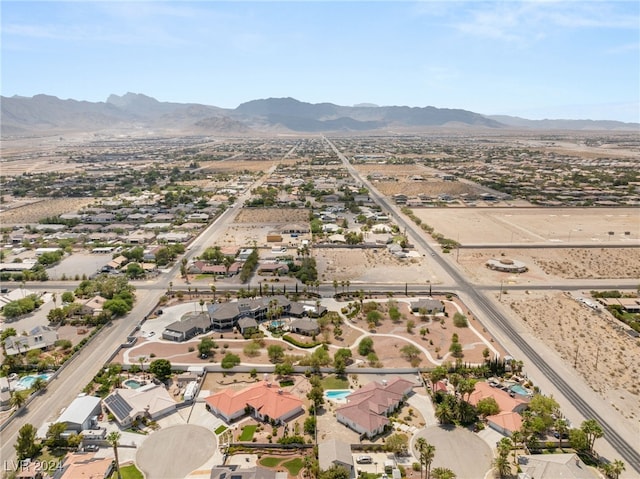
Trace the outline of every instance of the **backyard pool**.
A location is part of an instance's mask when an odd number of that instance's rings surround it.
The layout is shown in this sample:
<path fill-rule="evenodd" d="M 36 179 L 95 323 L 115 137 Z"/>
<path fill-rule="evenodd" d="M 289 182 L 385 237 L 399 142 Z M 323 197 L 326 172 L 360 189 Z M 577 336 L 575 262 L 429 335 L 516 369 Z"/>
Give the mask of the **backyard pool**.
<path fill-rule="evenodd" d="M 52 374 L 50 373 L 43 373 L 43 374 L 24 376 L 18 380 L 15 386 L 15 390 L 25 390 L 30 389 L 38 378 L 40 378 L 47 382 L 51 378 Z"/>
<path fill-rule="evenodd" d="M 529 396 L 530 392 L 519 384 L 515 384 L 509 387 L 509 389 L 516 394 L 523 396 Z"/>
<path fill-rule="evenodd" d="M 326 398 L 332 400 L 343 400 L 347 398 L 351 393 L 353 391 L 349 390 L 326 390 L 325 393 Z"/>
<path fill-rule="evenodd" d="M 134 379 L 128 379 L 123 382 L 123 384 L 127 387 L 131 389 L 137 389 L 141 387 L 142 385 L 143 384 L 139 381 Z"/>
<path fill-rule="evenodd" d="M 272 320 L 270 323 L 270 327 L 273 328 L 280 328 L 284 326 L 286 322 L 277 320 Z"/>

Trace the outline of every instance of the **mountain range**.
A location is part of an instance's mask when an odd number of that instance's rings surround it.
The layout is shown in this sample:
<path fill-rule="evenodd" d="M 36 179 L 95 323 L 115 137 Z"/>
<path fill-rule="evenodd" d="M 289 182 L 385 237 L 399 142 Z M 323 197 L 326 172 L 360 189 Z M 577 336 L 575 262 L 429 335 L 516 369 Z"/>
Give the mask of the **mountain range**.
<path fill-rule="evenodd" d="M 640 124 L 611 121 L 575 120 L 531 120 L 507 116 L 488 116 L 461 109 L 445 109 L 432 107 L 380 106 L 365 104 L 353 106 L 341 106 L 330 103 L 305 103 L 292 98 L 272 98 L 249 101 L 231 109 L 192 103 L 161 102 L 143 94 L 128 93 L 122 96 L 110 95 L 105 102 L 89 102 L 70 99 L 64 100 L 48 95 L 1 97 L 1 111 L 0 124 L 2 136 L 21 136 L 40 132 L 95 131 L 129 128 L 143 128 L 187 132 L 198 134 L 245 134 L 271 132 L 315 133 L 320 132 L 417 132 L 421 130 L 437 128 L 530 129 L 611 130 L 637 130 Z"/>

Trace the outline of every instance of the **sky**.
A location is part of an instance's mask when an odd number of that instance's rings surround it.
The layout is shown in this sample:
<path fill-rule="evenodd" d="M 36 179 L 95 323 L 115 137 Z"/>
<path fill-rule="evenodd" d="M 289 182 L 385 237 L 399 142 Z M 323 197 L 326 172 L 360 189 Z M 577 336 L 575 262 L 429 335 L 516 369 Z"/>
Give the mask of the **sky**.
<path fill-rule="evenodd" d="M 417 107 L 461 108 L 484 114 L 505 114 L 532 119 L 555 118 L 640 122 L 640 2 L 633 0 L 609 1 L 572 0 L 488 1 L 266 1 L 253 2 L 237 1 L 107 1 L 40 2 L 1 0 L 1 92 L 3 96 L 47 94 L 66 99 L 105 101 L 110 94 L 142 93 L 162 101 L 204 104 L 230 108 L 254 99 L 288 97 L 311 103 L 402 105 Z"/>

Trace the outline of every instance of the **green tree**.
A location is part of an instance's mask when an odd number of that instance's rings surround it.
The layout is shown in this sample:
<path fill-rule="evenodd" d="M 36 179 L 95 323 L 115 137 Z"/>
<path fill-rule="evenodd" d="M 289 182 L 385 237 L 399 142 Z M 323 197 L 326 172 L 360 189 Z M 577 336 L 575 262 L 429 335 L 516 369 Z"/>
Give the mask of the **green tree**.
<path fill-rule="evenodd" d="M 274 373 L 279 376 L 281 377 L 285 377 L 293 373 L 294 372 L 294 368 L 291 362 L 290 361 L 286 361 L 275 365 Z"/>
<path fill-rule="evenodd" d="M 221 362 L 221 365 L 223 369 L 230 369 L 240 364 L 242 362 L 241 361 L 240 357 L 232 353 L 227 353 L 224 357 Z"/>
<path fill-rule="evenodd" d="M 380 320 L 382 316 L 380 312 L 376 310 L 373 310 L 368 312 L 366 318 L 367 323 L 368 323 L 370 328 L 372 329 L 379 325 Z"/>
<path fill-rule="evenodd" d="M 164 382 L 172 375 L 172 366 L 169 360 L 165 359 L 156 359 L 150 363 L 149 370 L 159 381 Z"/>
<path fill-rule="evenodd" d="M 67 428 L 66 423 L 52 423 L 48 428 L 46 436 L 45 444 L 50 448 L 61 448 L 67 446 L 67 440 L 62 436 L 66 429 Z"/>
<path fill-rule="evenodd" d="M 400 352 L 405 359 L 409 361 L 412 366 L 416 367 L 420 362 L 420 351 L 415 345 L 410 344 L 403 346 L 400 350 Z"/>
<path fill-rule="evenodd" d="M 360 341 L 358 345 L 358 353 L 362 356 L 366 356 L 370 353 L 373 352 L 373 339 L 369 337 L 365 337 L 360 340 Z"/>
<path fill-rule="evenodd" d="M 14 408 L 18 409 L 24 405 L 26 401 L 27 398 L 25 392 L 21 391 L 14 391 L 11 396 L 10 399 L 10 406 L 14 407 Z"/>
<path fill-rule="evenodd" d="M 413 334 L 413 331 L 415 327 L 415 321 L 410 319 L 410 320 L 407 321 L 406 325 L 406 329 L 409 334 Z"/>
<path fill-rule="evenodd" d="M 585 452 L 589 451 L 589 444 L 588 440 L 587 435 L 582 429 L 571 429 L 569 432 L 569 443 L 572 448 L 576 450 L 581 452 Z"/>
<path fill-rule="evenodd" d="M 122 477 L 120 469 L 118 452 L 119 440 L 121 437 L 121 433 L 114 431 L 109 433 L 106 437 L 107 442 L 113 447 L 114 455 L 115 458 L 114 463 L 118 479 L 122 479 Z"/>
<path fill-rule="evenodd" d="M 594 448 L 595 440 L 604 436 L 604 432 L 600 424 L 594 419 L 589 419 L 582 422 L 580 429 L 585 433 L 587 440 L 587 448 L 589 452 L 594 453 Z"/>
<path fill-rule="evenodd" d="M 408 449 L 408 435 L 401 433 L 393 434 L 386 439 L 386 447 L 387 451 L 391 452 L 397 455 L 401 455 L 406 453 Z"/>
<path fill-rule="evenodd" d="M 211 356 L 214 348 L 216 344 L 210 337 L 203 337 L 200 341 L 198 345 L 198 350 L 200 357 L 207 358 Z"/>
<path fill-rule="evenodd" d="M 282 346 L 276 345 L 271 345 L 267 347 L 268 356 L 270 361 L 275 364 L 281 362 L 284 357 L 284 350 Z"/>
<path fill-rule="evenodd" d="M 493 466 L 501 478 L 505 477 L 510 476 L 511 472 L 511 465 L 507 456 L 499 455 L 495 457 L 493 462 Z"/>
<path fill-rule="evenodd" d="M 253 341 L 249 343 L 243 348 L 243 352 L 249 357 L 255 357 L 259 356 L 261 351 L 262 347 L 259 342 L 257 342 Z"/>
<path fill-rule="evenodd" d="M 23 460 L 29 458 L 33 458 L 40 452 L 41 446 L 36 441 L 37 429 L 32 425 L 28 423 L 20 427 L 16 443 L 14 446 L 18 460 Z"/>
<path fill-rule="evenodd" d="M 47 386 L 47 382 L 41 377 L 37 377 L 35 381 L 33 382 L 32 387 L 32 388 L 35 393 L 39 393 L 45 390 Z"/>
<path fill-rule="evenodd" d="M 315 416 L 309 416 L 304 422 L 304 432 L 312 436 L 315 434 L 317 421 Z"/>
<path fill-rule="evenodd" d="M 350 479 L 350 473 L 346 468 L 339 465 L 335 465 L 330 468 L 326 470 L 319 472 L 318 479 Z"/>
<path fill-rule="evenodd" d="M 13 336 L 17 336 L 16 328 L 10 327 L 2 331 L 0 335 L 0 341 L 4 343 L 4 341 L 8 338 Z"/>
<path fill-rule="evenodd" d="M 476 406 L 477 412 L 480 415 L 484 418 L 488 416 L 494 415 L 499 413 L 500 409 L 498 404 L 496 400 L 492 397 L 487 397 L 478 401 Z"/>
<path fill-rule="evenodd" d="M 113 316 L 118 317 L 126 315 L 131 309 L 131 307 L 125 300 L 118 298 L 106 300 L 103 306 L 103 310 L 109 310 Z"/>
<path fill-rule="evenodd" d="M 456 474 L 450 469 L 442 467 L 436 467 L 438 468 L 434 468 L 431 472 L 431 478 L 434 479 L 456 479 Z"/>

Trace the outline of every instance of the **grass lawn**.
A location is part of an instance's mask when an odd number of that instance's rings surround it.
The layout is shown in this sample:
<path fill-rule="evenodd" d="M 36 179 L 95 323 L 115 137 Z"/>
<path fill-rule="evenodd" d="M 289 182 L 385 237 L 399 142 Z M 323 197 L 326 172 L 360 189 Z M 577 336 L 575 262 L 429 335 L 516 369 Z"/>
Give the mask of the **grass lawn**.
<path fill-rule="evenodd" d="M 349 384 L 348 379 L 337 378 L 336 376 L 327 376 L 320 381 L 322 385 L 325 390 L 330 389 L 349 389 Z"/>
<path fill-rule="evenodd" d="M 284 458 L 281 458 L 268 456 L 260 459 L 259 462 L 262 466 L 267 467 L 274 467 L 278 465 L 283 459 Z"/>
<path fill-rule="evenodd" d="M 216 435 L 218 435 L 222 433 L 228 429 L 228 427 L 224 425 L 221 425 L 214 431 Z"/>
<path fill-rule="evenodd" d="M 283 463 L 283 465 L 288 471 L 291 476 L 297 476 L 300 471 L 303 467 L 303 460 L 300 458 L 296 458 Z"/>
<path fill-rule="evenodd" d="M 119 468 L 122 476 L 122 479 L 144 479 L 143 474 L 137 469 L 135 465 L 130 465 Z M 114 472 L 110 479 L 117 479 L 117 472 Z"/>
<path fill-rule="evenodd" d="M 243 428 L 242 432 L 239 438 L 239 441 L 244 442 L 248 442 L 252 440 L 255 432 L 257 428 L 257 425 L 248 425 L 244 427 Z"/>

